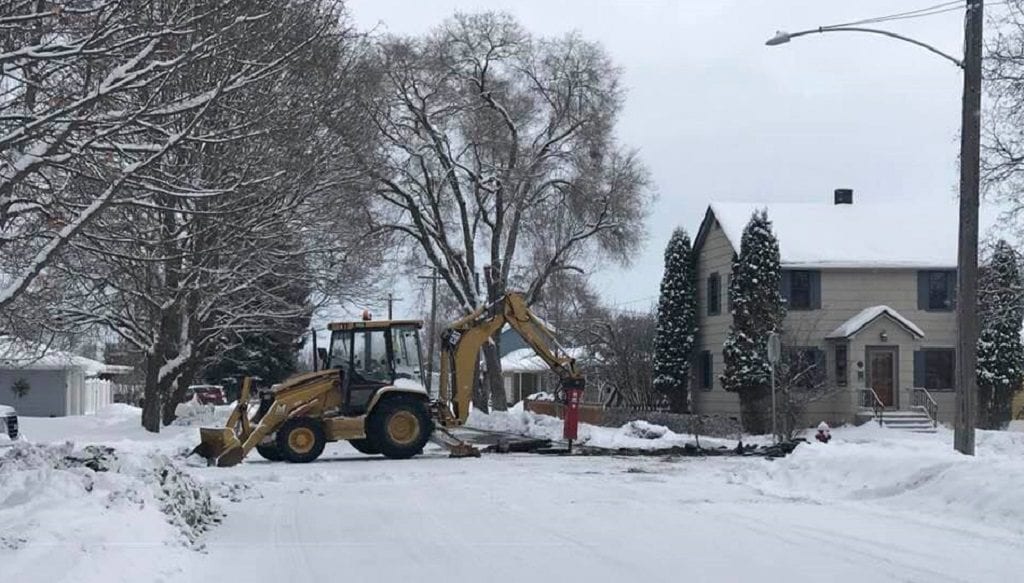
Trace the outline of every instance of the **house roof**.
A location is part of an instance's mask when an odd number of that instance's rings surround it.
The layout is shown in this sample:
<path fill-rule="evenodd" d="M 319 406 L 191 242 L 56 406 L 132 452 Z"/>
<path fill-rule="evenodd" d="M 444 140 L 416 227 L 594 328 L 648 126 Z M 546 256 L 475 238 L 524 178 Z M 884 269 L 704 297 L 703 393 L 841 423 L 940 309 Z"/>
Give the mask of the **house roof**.
<path fill-rule="evenodd" d="M 536 354 L 532 348 L 522 348 L 510 352 L 501 359 L 502 372 L 517 373 L 525 373 L 542 372 L 550 370 L 550 368 L 541 357 Z M 583 348 L 567 348 L 566 352 L 570 358 L 579 359 L 584 357 L 585 352 Z"/>
<path fill-rule="evenodd" d="M 22 339 L 9 336 L 0 336 L 0 368 L 7 369 L 32 370 L 62 370 L 72 368 L 80 368 L 86 377 L 95 377 L 105 374 L 126 374 L 132 371 L 131 367 L 116 365 L 109 365 L 96 360 L 49 348 L 41 344 Z"/>
<path fill-rule="evenodd" d="M 900 314 L 895 310 L 885 305 L 879 305 L 866 308 L 846 321 L 825 337 L 829 339 L 837 339 L 850 338 L 871 323 L 882 317 L 887 317 L 902 327 L 909 333 L 919 339 L 925 336 L 923 331 L 911 321 Z"/>
<path fill-rule="evenodd" d="M 698 233 L 697 245 L 703 241 L 712 219 L 716 219 L 735 251 L 739 251 L 743 230 L 756 210 L 766 209 L 779 242 L 782 265 L 789 267 L 836 268 L 955 268 L 957 255 L 958 215 L 956 204 L 934 201 L 914 203 L 858 203 L 847 205 L 811 203 L 712 203 Z"/>

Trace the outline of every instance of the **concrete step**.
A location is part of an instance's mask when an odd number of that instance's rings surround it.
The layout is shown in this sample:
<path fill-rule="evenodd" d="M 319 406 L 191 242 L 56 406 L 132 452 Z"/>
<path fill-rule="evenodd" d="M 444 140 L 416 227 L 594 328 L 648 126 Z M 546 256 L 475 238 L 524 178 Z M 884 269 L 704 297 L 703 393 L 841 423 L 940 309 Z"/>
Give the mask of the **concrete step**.
<path fill-rule="evenodd" d="M 885 411 L 882 415 L 882 426 L 905 431 L 924 433 L 934 433 L 936 430 L 933 421 L 925 412 L 917 410 L 894 410 L 892 411 Z"/>

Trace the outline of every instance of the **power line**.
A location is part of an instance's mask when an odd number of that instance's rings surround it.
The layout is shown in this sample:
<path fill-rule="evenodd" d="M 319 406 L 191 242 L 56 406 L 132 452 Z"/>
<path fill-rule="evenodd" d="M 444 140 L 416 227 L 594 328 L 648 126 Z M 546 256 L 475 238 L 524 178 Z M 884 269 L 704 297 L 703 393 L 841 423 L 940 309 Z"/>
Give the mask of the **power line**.
<path fill-rule="evenodd" d="M 919 18 L 953 12 L 961 12 L 964 8 L 963 0 L 945 2 L 924 8 L 882 16 L 869 18 L 845 23 L 831 25 L 822 27 L 826 29 L 830 28 L 874 24 Z M 1010 0 L 1004 0 L 1000 1 L 992 2 L 986 4 L 990 7 L 1010 4 Z"/>
<path fill-rule="evenodd" d="M 866 24 L 876 24 L 893 20 L 897 20 L 922 17 L 949 11 L 958 10 L 962 10 L 962 1 L 956 1 L 946 2 L 935 5 L 929 7 L 882 16 L 868 18 L 851 22 L 833 25 L 824 28 L 829 28 L 833 26 L 852 26 Z"/>

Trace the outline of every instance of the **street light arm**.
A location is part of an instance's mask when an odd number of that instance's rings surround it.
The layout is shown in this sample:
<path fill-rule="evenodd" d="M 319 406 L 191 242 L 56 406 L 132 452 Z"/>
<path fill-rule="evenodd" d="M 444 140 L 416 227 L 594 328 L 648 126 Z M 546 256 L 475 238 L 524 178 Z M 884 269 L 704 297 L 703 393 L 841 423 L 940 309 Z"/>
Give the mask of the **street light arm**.
<path fill-rule="evenodd" d="M 848 32 L 860 32 L 876 34 L 886 36 L 910 43 L 923 48 L 952 62 L 958 67 L 963 69 L 964 65 L 962 61 L 926 43 L 887 30 L 859 27 L 835 26 L 833 27 L 823 27 L 792 33 L 780 32 L 766 43 L 771 46 L 788 42 L 790 39 L 806 35 L 819 33 L 847 31 Z"/>

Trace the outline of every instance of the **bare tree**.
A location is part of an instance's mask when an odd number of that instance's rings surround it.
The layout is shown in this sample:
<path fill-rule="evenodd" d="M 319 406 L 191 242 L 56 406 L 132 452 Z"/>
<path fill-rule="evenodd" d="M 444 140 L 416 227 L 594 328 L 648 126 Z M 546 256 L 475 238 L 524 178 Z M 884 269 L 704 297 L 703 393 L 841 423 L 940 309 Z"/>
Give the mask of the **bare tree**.
<path fill-rule="evenodd" d="M 786 330 L 782 337 L 783 350 L 780 361 L 775 367 L 777 429 L 781 438 L 791 438 L 804 429 L 802 423 L 807 409 L 811 404 L 830 397 L 844 390 L 828 375 L 825 349 L 820 345 L 821 339 L 812 332 L 816 328 L 817 321 L 806 322 Z"/>
<path fill-rule="evenodd" d="M 614 314 L 604 311 L 604 316 L 594 314 L 586 320 L 582 334 L 587 340 L 584 345 L 587 355 L 585 366 L 588 384 L 597 387 L 607 387 L 609 393 L 605 401 L 607 405 L 638 408 L 669 407 L 665 396 L 653 389 L 654 349 L 657 321 L 655 314 L 648 312 L 623 312 Z"/>
<path fill-rule="evenodd" d="M 110 206 L 130 196 L 143 184 L 175 190 L 154 167 L 194 135 L 198 124 L 218 101 L 275 71 L 285 53 L 277 52 L 273 61 L 237 59 L 228 39 L 242 37 L 267 15 L 243 1 L 126 3 L 113 0 L 78 3 L 0 0 L 0 169 L 0 274 L 0 308 L 9 308 L 19 295 L 42 283 L 39 278 L 67 244 Z M 216 78 L 195 75 L 198 67 L 208 69 L 211 61 L 222 65 Z"/>
<path fill-rule="evenodd" d="M 383 143 L 374 156 L 364 156 L 381 202 L 381 228 L 401 234 L 435 267 L 463 313 L 491 304 L 512 288 L 526 289 L 528 303 L 534 302 L 552 277 L 564 271 L 582 271 L 600 257 L 625 264 L 641 240 L 648 200 L 647 174 L 634 153 L 617 144 L 613 131 L 623 100 L 618 71 L 599 45 L 573 34 L 557 39 L 534 38 L 508 15 L 499 13 L 459 14 L 422 38 L 384 38 L 378 47 L 384 73 L 380 97 L 369 105 Z M 484 348 L 489 393 L 495 409 L 505 408 L 500 373 L 498 338 Z"/>
<path fill-rule="evenodd" d="M 364 235 L 369 202 L 353 165 L 338 155 L 342 139 L 351 141 L 366 57 L 362 38 L 341 25 L 336 3 L 264 0 L 245 4 L 252 20 L 243 33 L 223 39 L 231 50 L 193 71 L 192 78 L 162 87 L 165 92 L 187 92 L 193 84 L 213 83 L 238 67 L 252 76 L 246 84 L 214 103 L 173 155 L 161 160 L 147 180 L 132 183 L 129 191 L 71 243 L 67 259 L 57 266 L 76 300 L 61 307 L 61 325 L 106 326 L 145 357 L 146 383 L 142 425 L 154 432 L 174 418 L 174 408 L 190 382 L 215 352 L 229 350 L 248 335 L 270 332 L 295 333 L 296 322 L 305 322 L 318 300 L 358 292 L 372 270 L 381 241 Z M 334 128 L 345 123 L 345 135 Z M 245 11 L 231 18 L 245 19 Z"/>

